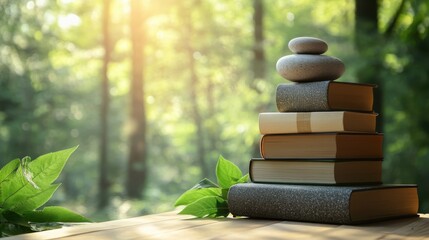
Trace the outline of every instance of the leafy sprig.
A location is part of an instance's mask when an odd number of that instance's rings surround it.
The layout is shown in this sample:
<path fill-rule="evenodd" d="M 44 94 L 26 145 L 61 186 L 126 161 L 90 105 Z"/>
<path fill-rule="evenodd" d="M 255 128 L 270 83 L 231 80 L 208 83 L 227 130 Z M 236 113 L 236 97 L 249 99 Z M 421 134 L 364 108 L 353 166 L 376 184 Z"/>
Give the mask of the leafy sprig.
<path fill-rule="evenodd" d="M 249 175 L 247 174 L 243 176 L 242 171 L 233 163 L 220 156 L 219 157 L 216 167 L 217 184 L 207 178 L 203 179 L 193 187 L 181 195 L 175 202 L 175 206 L 186 206 L 178 214 L 184 214 L 193 215 L 199 218 L 208 217 L 206 218 L 226 217 L 229 215 L 228 200 L 228 194 L 230 187 L 236 184 L 248 182 Z"/>
<path fill-rule="evenodd" d="M 53 184 L 63 169 L 69 157 L 78 147 L 71 148 L 43 155 L 33 160 L 28 157 L 13 160 L 0 169 L 0 230 L 2 236 L 6 236 L 29 232 L 61 227 L 64 223 L 71 222 L 90 222 L 90 220 L 65 208 L 56 206 L 47 207 L 40 209 L 52 196 L 60 185 L 59 183 Z"/>

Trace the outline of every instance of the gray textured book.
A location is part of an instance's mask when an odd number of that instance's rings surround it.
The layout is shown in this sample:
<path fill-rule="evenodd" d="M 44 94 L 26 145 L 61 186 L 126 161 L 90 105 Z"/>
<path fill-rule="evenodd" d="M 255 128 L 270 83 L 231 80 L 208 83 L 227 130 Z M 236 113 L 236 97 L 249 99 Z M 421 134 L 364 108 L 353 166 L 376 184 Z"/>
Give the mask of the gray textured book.
<path fill-rule="evenodd" d="M 417 185 L 391 185 L 357 186 L 324 186 L 304 185 L 270 184 L 247 183 L 234 185 L 229 191 L 228 200 L 229 209 L 232 214 L 236 216 L 246 216 L 254 218 L 263 218 L 324 223 L 341 224 L 355 224 L 408 216 L 417 216 L 418 206 Z"/>
<path fill-rule="evenodd" d="M 278 85 L 276 93 L 276 99 L 277 107 L 279 112 L 299 112 L 322 111 L 348 111 L 373 112 L 373 89 L 375 85 L 353 83 L 326 81 L 320 81 L 318 82 L 296 83 Z"/>

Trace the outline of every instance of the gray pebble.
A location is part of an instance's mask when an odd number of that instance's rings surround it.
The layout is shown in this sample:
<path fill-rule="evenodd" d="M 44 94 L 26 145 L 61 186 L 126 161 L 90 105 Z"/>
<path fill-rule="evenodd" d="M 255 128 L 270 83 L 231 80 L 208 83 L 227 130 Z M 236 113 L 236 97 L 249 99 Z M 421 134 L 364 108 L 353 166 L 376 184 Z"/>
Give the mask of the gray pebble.
<path fill-rule="evenodd" d="M 344 63 L 340 59 L 333 57 L 322 55 L 298 54 L 293 55 L 289 55 L 282 57 L 277 61 L 276 68 L 278 73 L 283 77 L 288 80 L 296 82 L 308 82 L 313 81 L 334 80 L 340 77 L 344 73 L 345 69 Z"/>
<path fill-rule="evenodd" d="M 322 54 L 326 52 L 328 48 L 328 46 L 326 42 L 320 39 L 312 37 L 298 37 L 289 41 L 288 47 L 293 53 L 300 54 Z"/>

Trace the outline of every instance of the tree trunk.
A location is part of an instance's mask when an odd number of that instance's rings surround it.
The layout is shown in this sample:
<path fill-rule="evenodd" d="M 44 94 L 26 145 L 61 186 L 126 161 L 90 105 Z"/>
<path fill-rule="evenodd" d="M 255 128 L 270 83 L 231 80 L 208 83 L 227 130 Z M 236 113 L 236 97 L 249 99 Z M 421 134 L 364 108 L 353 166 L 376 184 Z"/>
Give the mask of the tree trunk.
<path fill-rule="evenodd" d="M 359 0 L 355 0 L 355 44 L 360 56 L 360 60 L 363 64 L 358 71 L 358 81 L 364 83 L 369 83 L 378 85 L 374 92 L 374 111 L 379 113 L 377 121 L 377 132 L 383 132 L 383 83 L 379 74 L 380 70 L 383 66 L 381 56 L 381 47 L 377 47 L 381 45 L 381 36 L 378 30 L 378 1 Z"/>
<path fill-rule="evenodd" d="M 110 19 L 110 0 L 104 0 L 103 5 L 102 28 L 104 53 L 102 70 L 101 77 L 102 75 L 101 84 L 101 102 L 100 125 L 100 149 L 99 172 L 99 183 L 98 190 L 99 188 L 98 205 L 98 209 L 103 209 L 108 205 L 109 201 L 109 192 L 110 184 L 108 178 L 108 135 L 109 131 L 108 127 L 109 97 L 109 85 L 108 70 L 110 59 L 111 52 L 110 41 L 109 21 Z"/>
<path fill-rule="evenodd" d="M 253 62 L 253 69 L 254 79 L 264 79 L 266 72 L 266 61 L 264 49 L 264 27 L 263 23 L 264 11 L 264 7 L 263 0 L 253 0 L 253 5 L 254 11 L 253 15 L 254 39 L 254 44 L 253 51 L 254 55 Z"/>
<path fill-rule="evenodd" d="M 190 82 L 190 90 L 192 109 L 192 116 L 194 123 L 196 127 L 196 135 L 197 155 L 198 161 L 201 167 L 201 172 L 202 178 L 209 176 L 209 172 L 205 158 L 206 152 L 204 144 L 205 144 L 204 138 L 203 119 L 202 119 L 198 103 L 197 96 L 198 77 L 196 71 L 195 61 L 193 57 L 193 52 L 191 48 L 188 48 L 189 69 L 191 73 Z"/>
<path fill-rule="evenodd" d="M 144 54 L 143 50 L 145 44 L 143 8 L 142 0 L 131 0 L 131 20 L 130 24 L 131 30 L 132 58 L 132 73 L 130 91 L 131 102 L 130 117 L 130 122 L 131 126 L 129 140 L 129 157 L 128 161 L 127 188 L 127 195 L 131 198 L 138 198 L 142 197 L 142 191 L 145 185 L 147 176 L 146 149 L 146 117 L 144 101 L 144 91 L 143 86 L 144 80 L 143 76 L 144 62 Z"/>
<path fill-rule="evenodd" d="M 376 1 L 359 0 L 355 0 L 355 30 L 356 34 L 355 35 L 356 45 L 359 50 L 370 47 L 365 43 L 369 42 L 374 41 L 374 37 L 378 38 L 377 35 L 379 35 L 378 28 L 378 2 Z"/>
<path fill-rule="evenodd" d="M 219 139 L 220 135 L 219 131 L 220 127 L 216 117 L 217 113 L 218 113 L 217 108 L 217 101 L 215 93 L 215 83 L 209 78 L 207 85 L 205 89 L 206 95 L 207 112 L 206 117 L 208 125 L 207 124 L 205 130 L 208 142 L 208 146 L 212 149 L 207 151 L 210 159 L 216 159 L 219 153 L 218 152 L 221 148 L 221 144 Z M 207 166 L 208 169 L 215 169 L 216 165 L 216 161 L 208 161 Z M 207 178 L 215 177 L 214 171 L 209 171 L 209 175 L 203 176 Z"/>
<path fill-rule="evenodd" d="M 190 73 L 190 80 L 189 85 L 190 93 L 190 97 L 192 112 L 192 118 L 194 122 L 196 129 L 197 162 L 199 163 L 201 170 L 201 177 L 204 178 L 209 176 L 209 170 L 205 158 L 206 158 L 205 139 L 204 133 L 203 120 L 199 106 L 198 101 L 198 90 L 199 80 L 196 69 L 196 64 L 194 56 L 194 49 L 192 35 L 194 31 L 192 23 L 191 15 L 187 14 L 189 15 L 184 15 L 185 21 L 185 26 L 184 26 L 186 30 L 184 38 L 187 58 L 188 60 L 188 65 Z"/>
<path fill-rule="evenodd" d="M 252 87 L 257 93 L 262 94 L 261 90 L 257 86 L 257 82 L 263 80 L 266 75 L 266 61 L 264 47 L 264 26 L 263 22 L 264 12 L 264 5 L 263 0 L 253 0 L 253 27 L 254 31 L 253 38 L 254 36 L 253 57 L 253 78 Z M 259 140 L 255 140 L 257 141 L 253 145 L 253 151 L 252 156 L 256 157 L 260 157 Z M 265 111 L 266 107 L 266 103 L 260 103 L 257 107 L 256 111 L 259 113 Z"/>

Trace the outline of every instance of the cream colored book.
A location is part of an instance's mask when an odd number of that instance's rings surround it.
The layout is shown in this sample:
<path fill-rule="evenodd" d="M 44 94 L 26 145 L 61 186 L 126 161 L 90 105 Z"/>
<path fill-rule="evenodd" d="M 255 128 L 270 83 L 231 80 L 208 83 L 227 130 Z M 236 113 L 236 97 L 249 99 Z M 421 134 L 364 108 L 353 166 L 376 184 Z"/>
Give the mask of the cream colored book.
<path fill-rule="evenodd" d="M 300 133 L 332 132 L 352 132 L 375 133 L 376 123 L 376 118 L 377 114 L 373 113 L 367 113 L 344 111 L 329 111 L 325 112 L 275 112 L 259 113 L 259 128 L 261 134 L 277 134 Z"/>

